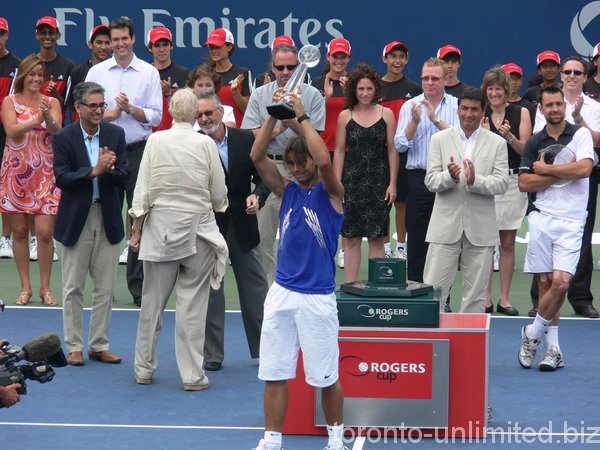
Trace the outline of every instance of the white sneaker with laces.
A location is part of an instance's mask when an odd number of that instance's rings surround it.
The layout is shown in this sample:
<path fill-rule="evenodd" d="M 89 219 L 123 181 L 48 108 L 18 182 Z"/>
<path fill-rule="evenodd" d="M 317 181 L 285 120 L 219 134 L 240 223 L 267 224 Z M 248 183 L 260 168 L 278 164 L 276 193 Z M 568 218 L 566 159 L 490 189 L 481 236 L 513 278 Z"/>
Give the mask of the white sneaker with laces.
<path fill-rule="evenodd" d="M 385 253 L 385 257 L 388 258 L 393 258 L 393 254 L 390 246 L 385 246 L 384 249 Z"/>
<path fill-rule="evenodd" d="M 1 236 L 0 239 L 0 258 L 12 258 L 14 257 L 13 252 L 12 241 L 10 237 Z"/>
<path fill-rule="evenodd" d="M 327 446 L 322 450 L 349 450 L 348 447 L 342 445 L 340 446 L 335 446 L 333 447 Z"/>
<path fill-rule="evenodd" d="M 259 442 L 258 446 L 250 450 L 271 450 L 266 444 L 263 438 Z M 284 450 L 282 449 L 284 448 L 280 447 L 276 450 Z"/>
<path fill-rule="evenodd" d="M 497 245 L 494 249 L 493 260 L 493 268 L 494 272 L 498 272 L 499 270 L 499 254 L 500 256 L 499 248 Z"/>
<path fill-rule="evenodd" d="M 339 268 L 344 268 L 344 249 L 340 249 L 338 253 L 337 264 Z"/>
<path fill-rule="evenodd" d="M 559 368 L 564 368 L 564 362 L 562 357 L 562 353 L 553 345 L 550 345 L 549 348 L 543 356 L 539 364 L 539 370 L 544 371 L 553 371 Z"/>
<path fill-rule="evenodd" d="M 32 236 L 30 246 L 29 248 L 30 258 L 31 261 L 35 261 L 38 259 L 37 250 L 37 240 L 35 236 Z"/>
<path fill-rule="evenodd" d="M 400 259 L 406 261 L 407 257 L 406 249 L 399 247 L 394 251 L 393 255 L 393 259 L 394 258 Z"/>
<path fill-rule="evenodd" d="M 128 243 L 125 248 L 119 257 L 119 264 L 123 265 L 127 263 L 129 247 Z"/>
<path fill-rule="evenodd" d="M 518 360 L 520 365 L 524 368 L 531 368 L 535 362 L 536 354 L 537 349 L 541 342 L 541 339 L 532 339 L 527 336 L 526 331 L 527 326 L 523 326 L 521 332 L 522 340 L 518 355 Z"/>

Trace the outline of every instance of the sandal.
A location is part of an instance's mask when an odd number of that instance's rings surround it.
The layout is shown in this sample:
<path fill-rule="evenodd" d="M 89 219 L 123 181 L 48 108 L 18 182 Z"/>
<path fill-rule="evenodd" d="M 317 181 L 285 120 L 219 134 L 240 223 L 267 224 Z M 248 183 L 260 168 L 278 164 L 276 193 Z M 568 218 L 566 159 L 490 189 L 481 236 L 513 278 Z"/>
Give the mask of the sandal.
<path fill-rule="evenodd" d="M 28 305 L 32 296 L 32 292 L 22 291 L 17 298 L 15 302 L 16 305 L 25 306 L 23 305 Z"/>
<path fill-rule="evenodd" d="M 59 305 L 53 293 L 49 290 L 44 293 L 45 294 L 40 294 L 40 299 L 41 297 L 42 302 L 45 306 L 49 306 L 51 307 Z"/>

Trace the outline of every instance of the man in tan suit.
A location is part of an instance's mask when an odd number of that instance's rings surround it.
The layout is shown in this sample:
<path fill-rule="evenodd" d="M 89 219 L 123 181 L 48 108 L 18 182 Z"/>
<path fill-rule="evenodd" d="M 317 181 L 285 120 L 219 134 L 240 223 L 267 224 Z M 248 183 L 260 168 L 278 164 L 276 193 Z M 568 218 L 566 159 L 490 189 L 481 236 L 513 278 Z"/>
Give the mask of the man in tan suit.
<path fill-rule="evenodd" d="M 484 312 L 485 292 L 492 263 L 493 249 L 498 243 L 498 228 L 495 217 L 494 196 L 504 193 L 508 187 L 508 168 L 506 143 L 501 137 L 480 126 L 484 111 L 484 94 L 478 89 L 467 89 L 461 95 L 458 102 L 459 127 L 454 126 L 433 135 L 430 144 L 425 184 L 430 191 L 437 193 L 426 239 L 429 244 L 424 272 L 424 282 L 442 290 L 440 298 L 446 299 L 455 277 L 459 261 L 463 279 L 463 296 L 460 312 Z"/>

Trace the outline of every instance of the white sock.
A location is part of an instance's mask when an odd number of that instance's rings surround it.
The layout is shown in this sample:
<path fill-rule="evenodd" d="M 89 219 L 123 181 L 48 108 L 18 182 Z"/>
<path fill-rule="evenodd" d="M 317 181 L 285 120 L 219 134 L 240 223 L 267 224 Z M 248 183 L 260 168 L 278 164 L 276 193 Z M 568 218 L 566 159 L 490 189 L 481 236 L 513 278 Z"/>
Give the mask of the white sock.
<path fill-rule="evenodd" d="M 269 431 L 265 431 L 264 436 L 264 440 L 265 446 L 267 450 L 281 450 L 282 440 L 282 433 L 280 432 Z"/>
<path fill-rule="evenodd" d="M 390 242 L 388 242 L 384 244 L 384 246 L 385 250 L 390 251 L 391 249 L 391 247 Z"/>
<path fill-rule="evenodd" d="M 546 329 L 549 325 L 551 321 L 543 318 L 538 313 L 535 318 L 533 323 L 529 325 L 526 329 L 526 335 L 530 338 L 535 339 L 539 339 L 544 333 Z"/>
<path fill-rule="evenodd" d="M 559 352 L 560 352 L 559 340 L 558 335 L 558 326 L 548 326 L 545 331 L 545 342 L 548 349 L 551 345 L 556 347 Z"/>
<path fill-rule="evenodd" d="M 343 440 L 344 424 L 339 424 L 341 425 L 336 425 L 332 426 L 328 425 L 327 428 L 329 438 L 328 443 L 328 447 L 332 448 L 341 446 L 343 444 Z"/>

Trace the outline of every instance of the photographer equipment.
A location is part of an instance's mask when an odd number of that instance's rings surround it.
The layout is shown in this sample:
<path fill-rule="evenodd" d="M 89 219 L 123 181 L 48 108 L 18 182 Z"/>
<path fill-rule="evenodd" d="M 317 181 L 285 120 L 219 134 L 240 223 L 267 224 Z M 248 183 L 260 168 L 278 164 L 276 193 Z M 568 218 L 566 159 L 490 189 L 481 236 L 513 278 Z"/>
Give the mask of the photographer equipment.
<path fill-rule="evenodd" d="M 22 387 L 16 391 L 22 395 L 26 395 L 26 387 L 25 380 L 28 379 L 44 383 L 52 380 L 55 373 L 51 365 L 58 367 L 63 367 L 67 365 L 66 359 L 61 347 L 61 342 L 59 336 L 54 333 L 46 333 L 26 343 L 22 348 L 14 345 L 7 344 L 1 347 L 4 354 L 0 356 L 0 386 L 7 386 L 18 382 Z M 29 362 L 20 365 L 16 365 L 17 361 L 26 360 Z M 0 402 L 0 408 L 4 406 Z"/>

